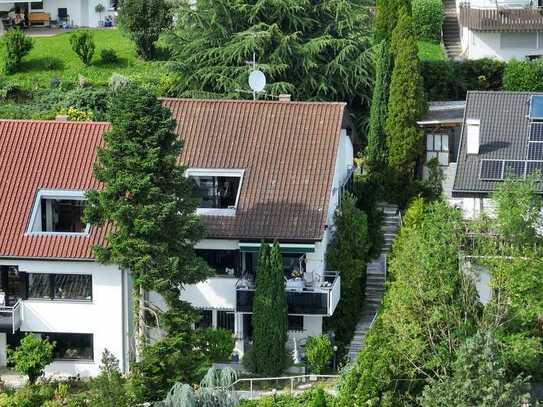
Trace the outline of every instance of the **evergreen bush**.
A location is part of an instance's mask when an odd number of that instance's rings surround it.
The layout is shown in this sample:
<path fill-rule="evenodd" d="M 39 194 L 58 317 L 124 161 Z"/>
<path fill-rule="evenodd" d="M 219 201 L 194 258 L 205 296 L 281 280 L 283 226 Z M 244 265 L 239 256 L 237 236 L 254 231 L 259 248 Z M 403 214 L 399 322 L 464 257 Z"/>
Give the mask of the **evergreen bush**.
<path fill-rule="evenodd" d="M 106 48 L 101 50 L 100 55 L 100 59 L 102 64 L 113 64 L 117 62 L 118 61 L 118 57 L 116 52 L 114 49 Z"/>
<path fill-rule="evenodd" d="M 32 38 L 27 37 L 19 28 L 11 28 L 4 34 L 3 39 L 6 49 L 5 61 L 4 63 L 6 74 L 14 73 L 20 65 L 22 58 L 29 53 L 33 46 Z"/>
<path fill-rule="evenodd" d="M 90 30 L 79 30 L 71 34 L 70 39 L 70 43 L 73 51 L 77 54 L 84 65 L 90 65 L 93 56 L 95 51 L 95 45 L 93 35 Z"/>
<path fill-rule="evenodd" d="M 212 363 L 219 363 L 230 362 L 235 345 L 235 339 L 231 331 L 224 329 L 206 329 L 202 330 L 203 340 L 206 345 L 206 352 Z"/>
<path fill-rule="evenodd" d="M 412 13 L 415 31 L 416 35 L 419 40 L 426 40 L 439 42 L 441 37 L 441 33 L 444 17 L 444 13 L 442 0 L 412 0 Z"/>
<path fill-rule="evenodd" d="M 506 65 L 503 76 L 503 86 L 504 90 L 510 91 L 543 92 L 543 61 L 539 60 L 533 61 L 524 61 L 512 60 Z"/>
<path fill-rule="evenodd" d="M 304 350 L 305 359 L 306 359 L 312 372 L 317 374 L 321 374 L 326 365 L 333 355 L 333 350 L 331 342 L 327 335 L 321 335 L 308 338 Z"/>

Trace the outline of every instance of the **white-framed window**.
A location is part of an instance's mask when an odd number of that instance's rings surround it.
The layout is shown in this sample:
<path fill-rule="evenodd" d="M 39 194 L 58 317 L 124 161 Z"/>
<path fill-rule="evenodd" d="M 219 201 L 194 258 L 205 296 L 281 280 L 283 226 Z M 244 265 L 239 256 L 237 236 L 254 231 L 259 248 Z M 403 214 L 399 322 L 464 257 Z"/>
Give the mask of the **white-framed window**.
<path fill-rule="evenodd" d="M 427 162 L 434 158 L 438 159 L 440 165 L 445 166 L 449 165 L 449 134 L 440 134 L 428 133 L 426 136 L 426 162 Z"/>
<path fill-rule="evenodd" d="M 244 170 L 234 169 L 187 169 L 186 176 L 193 181 L 196 194 L 200 199 L 200 203 L 196 213 L 204 215 L 229 216 L 234 216 L 237 207 L 242 186 Z"/>
<path fill-rule="evenodd" d="M 28 234 L 52 235 L 88 235 L 91 225 L 83 223 L 82 218 L 86 202 L 85 191 L 65 190 L 53 190 L 41 189 L 37 193 L 31 214 L 27 231 Z"/>

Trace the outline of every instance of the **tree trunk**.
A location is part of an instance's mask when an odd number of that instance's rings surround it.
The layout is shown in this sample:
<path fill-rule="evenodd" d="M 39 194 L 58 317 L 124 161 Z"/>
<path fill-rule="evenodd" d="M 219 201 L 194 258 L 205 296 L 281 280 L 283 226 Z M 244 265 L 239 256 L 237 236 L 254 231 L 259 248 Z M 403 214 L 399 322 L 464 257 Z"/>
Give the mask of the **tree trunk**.
<path fill-rule="evenodd" d="M 145 292 L 144 288 L 140 285 L 138 289 L 138 313 L 136 322 L 137 324 L 137 332 L 135 344 L 136 362 L 141 361 L 143 348 L 146 342 L 145 315 Z"/>

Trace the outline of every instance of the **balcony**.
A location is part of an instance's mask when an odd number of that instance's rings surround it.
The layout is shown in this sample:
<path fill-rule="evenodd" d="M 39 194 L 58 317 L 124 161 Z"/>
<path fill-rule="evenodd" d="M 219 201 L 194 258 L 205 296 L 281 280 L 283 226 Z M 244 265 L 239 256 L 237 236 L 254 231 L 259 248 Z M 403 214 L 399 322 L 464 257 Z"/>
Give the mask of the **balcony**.
<path fill-rule="evenodd" d="M 531 6 L 517 5 L 509 3 L 490 8 L 481 8 L 472 6 L 468 3 L 464 3 L 460 5 L 460 24 L 474 31 L 501 32 L 510 32 L 537 31 L 543 29 L 543 8 Z"/>
<path fill-rule="evenodd" d="M 288 314 L 293 315 L 331 316 L 334 312 L 340 298 L 340 275 L 336 272 L 326 272 L 320 282 L 315 282 L 311 286 L 307 286 L 303 281 L 288 280 L 285 288 L 287 299 Z M 236 311 L 243 313 L 252 313 L 252 310 L 256 287 L 240 280 L 237 285 L 236 290 Z"/>
<path fill-rule="evenodd" d="M 15 333 L 20 329 L 22 321 L 22 301 L 18 300 L 13 306 L 0 306 L 0 332 L 5 333 Z"/>

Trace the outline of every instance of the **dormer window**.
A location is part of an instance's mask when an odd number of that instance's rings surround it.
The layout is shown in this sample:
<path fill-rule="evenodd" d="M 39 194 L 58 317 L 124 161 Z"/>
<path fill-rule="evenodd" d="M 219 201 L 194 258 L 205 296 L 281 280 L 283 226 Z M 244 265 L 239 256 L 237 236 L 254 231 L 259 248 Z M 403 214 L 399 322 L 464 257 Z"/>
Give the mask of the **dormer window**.
<path fill-rule="evenodd" d="M 56 234 L 67 235 L 87 234 L 89 230 L 89 225 L 83 223 L 82 219 L 86 201 L 85 195 L 83 191 L 49 190 L 40 190 L 37 195 L 29 224 L 28 234 Z"/>
<path fill-rule="evenodd" d="M 196 195 L 201 199 L 197 213 L 206 215 L 233 216 L 237 207 L 243 178 L 243 170 L 221 170 L 199 169 L 189 169 L 187 172 L 187 177 L 193 181 Z"/>

